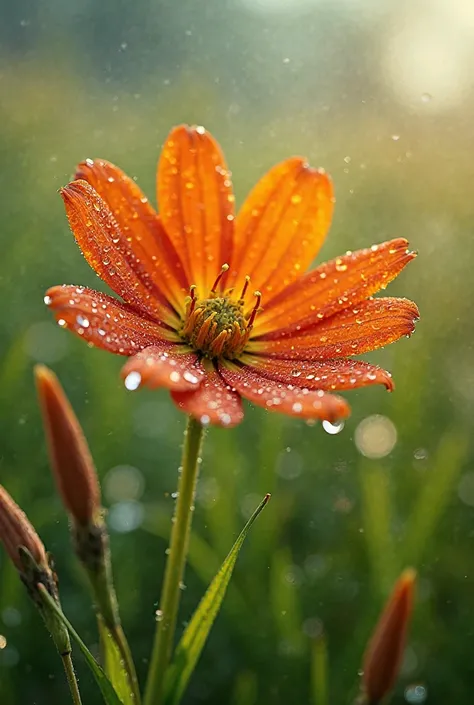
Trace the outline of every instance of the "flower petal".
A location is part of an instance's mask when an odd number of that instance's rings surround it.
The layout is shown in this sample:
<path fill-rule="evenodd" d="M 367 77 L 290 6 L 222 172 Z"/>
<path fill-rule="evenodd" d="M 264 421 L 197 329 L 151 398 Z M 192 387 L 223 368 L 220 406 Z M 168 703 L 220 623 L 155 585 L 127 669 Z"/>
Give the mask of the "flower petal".
<path fill-rule="evenodd" d="M 86 181 L 80 180 L 70 183 L 61 190 L 71 228 L 79 246 L 87 261 L 97 274 L 126 302 L 156 319 L 177 325 L 177 319 L 164 295 L 152 281 L 148 272 L 132 250 L 126 236 L 121 231 L 107 204 Z"/>
<path fill-rule="evenodd" d="M 259 181 L 246 200 L 236 218 L 235 246 L 236 250 L 233 265 L 233 278 L 237 284 L 248 274 L 251 279 L 251 287 L 262 291 L 264 304 L 301 275 L 311 263 L 322 245 L 331 221 L 334 203 L 332 182 L 324 170 L 311 168 L 302 158 L 294 157 L 275 166 Z"/>
<path fill-rule="evenodd" d="M 219 145 L 204 128 L 181 125 L 172 130 L 165 143 L 159 160 L 157 186 L 159 207 L 164 226 L 177 251 L 181 253 L 189 283 L 197 285 L 199 296 L 207 296 L 223 264 L 228 263 L 232 255 L 234 199 L 229 172 Z"/>
<path fill-rule="evenodd" d="M 250 342 L 247 348 L 249 352 L 258 352 L 273 357 L 304 360 L 324 360 L 362 354 L 384 346 L 412 333 L 415 327 L 415 322 L 419 317 L 418 308 L 414 303 L 406 299 L 386 297 L 362 302 L 356 308 L 343 310 L 313 326 L 302 334 L 295 335 L 291 332 L 282 331 L 279 338 L 268 340 L 262 339 Z"/>
<path fill-rule="evenodd" d="M 189 286 L 178 254 L 169 239 L 157 213 L 136 183 L 115 165 L 104 160 L 87 160 L 78 165 L 75 178 L 87 181 L 108 205 L 123 235 L 125 235 L 135 256 L 142 264 L 153 283 L 173 305 L 176 310 L 181 311 L 184 299 L 182 292 L 187 290 Z"/>
<path fill-rule="evenodd" d="M 321 265 L 298 280 L 270 302 L 264 302 L 264 311 L 257 316 L 254 327 L 257 335 L 269 331 L 276 331 L 282 328 L 286 328 L 294 330 L 309 326 L 345 308 L 352 307 L 387 286 L 417 254 L 408 250 L 408 241 L 400 238 L 344 255 Z"/>
<path fill-rule="evenodd" d="M 240 423 L 243 418 L 243 411 L 240 396 L 230 389 L 215 368 L 207 368 L 205 376 L 197 390 L 186 392 L 171 391 L 171 395 L 178 408 L 188 414 L 192 415 L 205 425 L 212 424 L 230 428 Z"/>
<path fill-rule="evenodd" d="M 45 301 L 54 312 L 59 325 L 67 327 L 89 343 L 114 353 L 131 356 L 149 345 L 159 345 L 165 339 L 167 345 L 180 340 L 176 334 L 143 316 L 128 306 L 100 292 L 83 287 L 64 285 L 51 288 L 46 292 Z"/>
<path fill-rule="evenodd" d="M 254 370 L 247 366 L 227 362 L 220 369 L 222 375 L 226 382 L 241 395 L 253 403 L 268 410 L 308 419 L 327 420 L 333 422 L 339 419 L 347 417 L 350 413 L 350 409 L 346 401 L 340 397 L 320 391 L 311 391 L 306 388 L 297 387 L 290 384 L 277 382 L 260 375 Z"/>
<path fill-rule="evenodd" d="M 369 385 L 382 384 L 390 391 L 395 387 L 390 373 L 377 366 L 372 365 L 363 361 L 347 359 L 332 359 L 321 361 L 305 361 L 271 358 L 261 355 L 257 356 L 245 355 L 240 360 L 245 364 L 255 368 L 255 372 L 270 379 L 288 384 L 296 384 L 305 388 L 328 391 L 353 389 Z"/>
<path fill-rule="evenodd" d="M 147 347 L 129 359 L 122 369 L 121 374 L 127 385 L 127 379 L 132 380 L 133 390 L 143 385 L 153 389 L 163 387 L 179 391 L 183 391 L 196 389 L 203 379 L 204 371 L 195 353 L 189 351 L 188 347 L 165 343 L 159 346 Z"/>

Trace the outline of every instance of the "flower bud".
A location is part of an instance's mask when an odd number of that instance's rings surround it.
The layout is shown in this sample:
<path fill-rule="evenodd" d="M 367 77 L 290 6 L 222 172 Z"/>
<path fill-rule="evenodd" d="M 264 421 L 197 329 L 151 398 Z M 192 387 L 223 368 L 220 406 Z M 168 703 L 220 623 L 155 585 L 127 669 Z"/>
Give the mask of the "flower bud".
<path fill-rule="evenodd" d="M 36 381 L 51 464 L 60 496 L 74 523 L 80 526 L 86 526 L 93 522 L 100 510 L 100 490 L 95 469 L 88 445 L 76 416 L 55 374 L 44 365 L 37 365 L 35 369 Z"/>
<path fill-rule="evenodd" d="M 363 662 L 363 684 L 365 692 L 365 701 L 370 705 L 377 705 L 388 693 L 392 689 L 397 677 L 404 651 L 407 630 L 411 614 L 416 576 L 416 572 L 412 569 L 406 569 L 399 578 L 390 597 L 387 602 L 366 650 Z"/>
<path fill-rule="evenodd" d="M 3 544 L 10 558 L 22 576 L 24 572 L 24 564 L 21 557 L 21 549 L 26 549 L 40 568 L 48 568 L 48 558 L 43 543 L 25 514 L 15 502 L 6 490 L 0 484 L 0 540 Z"/>

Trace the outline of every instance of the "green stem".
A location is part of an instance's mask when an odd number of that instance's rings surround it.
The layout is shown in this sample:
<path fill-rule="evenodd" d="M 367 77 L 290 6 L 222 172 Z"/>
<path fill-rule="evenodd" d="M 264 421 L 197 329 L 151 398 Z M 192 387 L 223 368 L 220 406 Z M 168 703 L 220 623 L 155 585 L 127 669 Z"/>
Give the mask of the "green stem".
<path fill-rule="evenodd" d="M 178 485 L 178 494 L 172 527 L 170 543 L 160 601 L 160 620 L 158 621 L 151 658 L 144 701 L 144 705 L 158 705 L 162 702 L 164 679 L 169 662 L 174 639 L 182 582 L 188 547 L 198 472 L 198 461 L 203 434 L 203 427 L 199 421 L 189 416 L 184 442 L 181 473 Z"/>
<path fill-rule="evenodd" d="M 71 656 L 71 653 L 66 653 L 61 655 L 70 691 L 72 699 L 74 705 L 82 705 L 82 703 L 77 681 L 75 674 Z"/>

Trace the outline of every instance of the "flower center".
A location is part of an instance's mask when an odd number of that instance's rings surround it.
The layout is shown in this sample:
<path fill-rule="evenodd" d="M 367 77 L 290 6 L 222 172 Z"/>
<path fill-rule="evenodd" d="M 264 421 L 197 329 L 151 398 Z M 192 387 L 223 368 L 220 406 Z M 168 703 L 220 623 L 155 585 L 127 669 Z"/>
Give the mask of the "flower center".
<path fill-rule="evenodd" d="M 200 300 L 196 297 L 196 286 L 191 287 L 187 307 L 186 317 L 180 332 L 183 339 L 198 352 L 211 359 L 222 357 L 233 359 L 241 354 L 249 338 L 255 318 L 259 310 L 261 297 L 260 292 L 255 292 L 256 303 L 250 314 L 244 314 L 244 302 L 250 280 L 247 276 L 239 299 L 231 298 L 232 289 L 223 294 L 217 294 L 217 287 L 222 278 L 229 269 L 229 265 L 223 265 L 208 298 Z"/>

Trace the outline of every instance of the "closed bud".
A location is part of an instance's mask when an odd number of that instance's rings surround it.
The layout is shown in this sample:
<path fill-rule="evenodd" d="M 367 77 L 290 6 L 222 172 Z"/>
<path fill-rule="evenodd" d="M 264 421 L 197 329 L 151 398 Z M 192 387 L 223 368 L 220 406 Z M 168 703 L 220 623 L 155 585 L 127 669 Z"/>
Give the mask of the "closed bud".
<path fill-rule="evenodd" d="M 42 364 L 35 367 L 35 376 L 49 451 L 50 460 L 58 489 L 63 502 L 74 523 L 82 528 L 94 522 L 100 512 L 100 490 L 94 465 L 88 445 L 76 416 L 55 374 Z"/>
<path fill-rule="evenodd" d="M 407 631 L 411 613 L 416 579 L 416 572 L 412 569 L 406 569 L 399 578 L 390 597 L 387 602 L 366 650 L 363 663 L 363 682 L 365 701 L 370 705 L 377 705 L 391 690 L 397 678 L 404 651 Z"/>
<path fill-rule="evenodd" d="M 43 543 L 25 514 L 15 502 L 6 490 L 0 484 L 0 540 L 3 544 L 7 553 L 20 574 L 24 576 L 24 566 L 21 555 L 21 550 L 26 550 L 40 568 L 48 568 L 48 558 Z"/>

